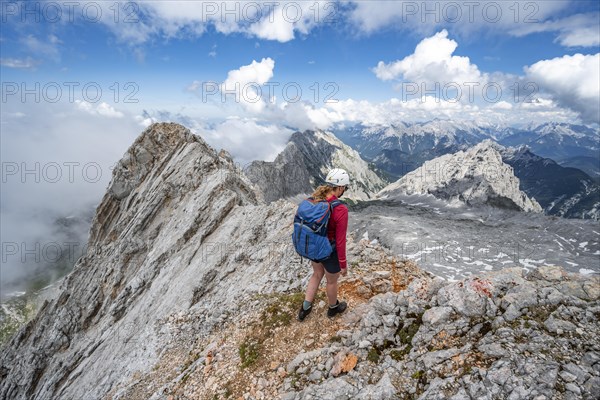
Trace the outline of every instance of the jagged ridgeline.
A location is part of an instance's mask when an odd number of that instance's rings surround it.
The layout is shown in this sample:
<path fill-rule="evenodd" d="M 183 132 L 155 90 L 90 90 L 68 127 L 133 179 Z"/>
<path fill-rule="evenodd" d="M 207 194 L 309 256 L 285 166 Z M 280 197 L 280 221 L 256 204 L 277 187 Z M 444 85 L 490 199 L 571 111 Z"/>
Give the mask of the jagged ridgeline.
<path fill-rule="evenodd" d="M 372 199 L 375 193 L 384 188 L 387 182 L 383 173 L 362 159 L 358 152 L 345 144 L 330 132 L 309 130 L 302 132 L 296 132 L 292 135 L 283 151 L 277 156 L 273 162 L 259 161 L 252 162 L 244 172 L 253 183 L 257 187 L 264 193 L 264 198 L 268 202 L 301 194 L 310 194 L 315 187 L 325 183 L 324 179 L 331 168 L 341 168 L 347 171 L 351 178 L 351 184 L 349 188 L 344 194 L 344 200 L 351 203 L 355 201 Z"/>
<path fill-rule="evenodd" d="M 496 149 L 496 145 L 491 140 L 485 140 L 466 151 L 442 156 L 430 161 L 426 161 L 423 165 L 382 190 L 379 194 L 382 197 L 393 197 L 393 193 L 404 192 L 410 194 L 431 194 L 439 198 L 450 201 L 458 200 L 473 206 L 488 204 L 492 206 L 520 211 L 541 212 L 542 208 L 534 199 L 530 199 L 524 192 L 519 189 L 519 180 L 514 176 L 513 168 L 503 162 L 501 155 Z"/>
<path fill-rule="evenodd" d="M 116 166 L 107 191 L 97 209 L 91 226 L 87 253 L 76 262 L 73 272 L 62 282 L 57 298 L 43 305 L 37 316 L 19 331 L 1 352 L 0 398 L 11 399 L 100 399 L 134 372 L 153 365 L 166 344 L 179 339 L 161 323 L 179 311 L 196 315 L 187 328 L 200 338 L 223 321 L 228 311 L 239 309 L 251 293 L 282 291 L 299 284 L 299 257 L 291 257 L 293 250 L 288 244 L 295 207 L 292 203 L 276 202 L 267 206 L 226 152 L 217 153 L 200 138 L 182 126 L 170 123 L 153 124 L 139 136 Z"/>

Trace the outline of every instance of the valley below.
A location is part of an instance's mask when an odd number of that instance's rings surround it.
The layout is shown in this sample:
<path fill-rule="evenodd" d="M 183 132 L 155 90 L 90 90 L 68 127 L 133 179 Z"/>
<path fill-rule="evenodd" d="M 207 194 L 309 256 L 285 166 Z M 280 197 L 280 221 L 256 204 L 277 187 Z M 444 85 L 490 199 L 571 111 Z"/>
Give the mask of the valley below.
<path fill-rule="evenodd" d="M 509 267 L 520 267 L 527 271 L 543 266 L 561 266 L 567 271 L 585 274 L 600 274 L 600 230 L 594 221 L 559 218 L 540 214 L 502 210 L 490 207 L 470 208 L 463 205 L 451 205 L 427 196 L 398 196 L 393 200 L 377 200 L 361 203 L 352 209 L 349 219 L 349 228 L 359 236 L 367 234 L 370 240 L 376 239 L 399 257 L 414 261 L 423 269 L 437 276 L 450 280 L 458 280 L 477 274 Z"/>

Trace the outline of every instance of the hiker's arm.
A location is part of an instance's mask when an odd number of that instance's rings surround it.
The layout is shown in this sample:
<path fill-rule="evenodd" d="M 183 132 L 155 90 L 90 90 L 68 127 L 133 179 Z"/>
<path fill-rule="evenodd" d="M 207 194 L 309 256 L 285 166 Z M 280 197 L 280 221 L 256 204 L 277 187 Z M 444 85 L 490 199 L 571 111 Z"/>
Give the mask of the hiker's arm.
<path fill-rule="evenodd" d="M 343 269 L 347 268 L 346 251 L 346 235 L 348 223 L 348 210 L 346 206 L 342 205 L 342 206 L 336 208 L 335 218 L 336 222 L 336 248 L 338 256 L 340 267 Z"/>

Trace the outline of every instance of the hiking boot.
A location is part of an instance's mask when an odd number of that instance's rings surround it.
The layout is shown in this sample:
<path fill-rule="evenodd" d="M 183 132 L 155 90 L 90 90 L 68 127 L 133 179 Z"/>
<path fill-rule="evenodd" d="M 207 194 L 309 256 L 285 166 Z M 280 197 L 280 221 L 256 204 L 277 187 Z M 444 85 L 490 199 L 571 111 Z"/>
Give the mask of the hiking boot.
<path fill-rule="evenodd" d="M 338 300 L 335 307 L 329 307 L 327 311 L 327 316 L 330 318 L 334 317 L 335 315 L 343 313 L 346 309 L 347 307 L 347 303 L 343 301 L 341 302 Z"/>
<path fill-rule="evenodd" d="M 305 310 L 302 305 L 298 313 L 298 319 L 299 321 L 303 321 L 310 313 L 312 310 L 312 306 L 306 310 Z"/>

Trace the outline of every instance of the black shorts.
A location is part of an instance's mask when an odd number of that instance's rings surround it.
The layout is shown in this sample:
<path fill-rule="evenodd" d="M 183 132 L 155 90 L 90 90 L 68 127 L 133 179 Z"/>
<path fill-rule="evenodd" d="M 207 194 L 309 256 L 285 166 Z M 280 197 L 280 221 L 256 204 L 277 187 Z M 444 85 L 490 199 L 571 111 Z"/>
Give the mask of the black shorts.
<path fill-rule="evenodd" d="M 341 268 L 339 262 L 338 255 L 334 244 L 333 246 L 332 244 L 333 250 L 330 256 L 324 259 L 318 260 L 312 260 L 312 261 L 323 264 L 325 270 L 329 273 L 334 274 L 340 272 Z"/>

